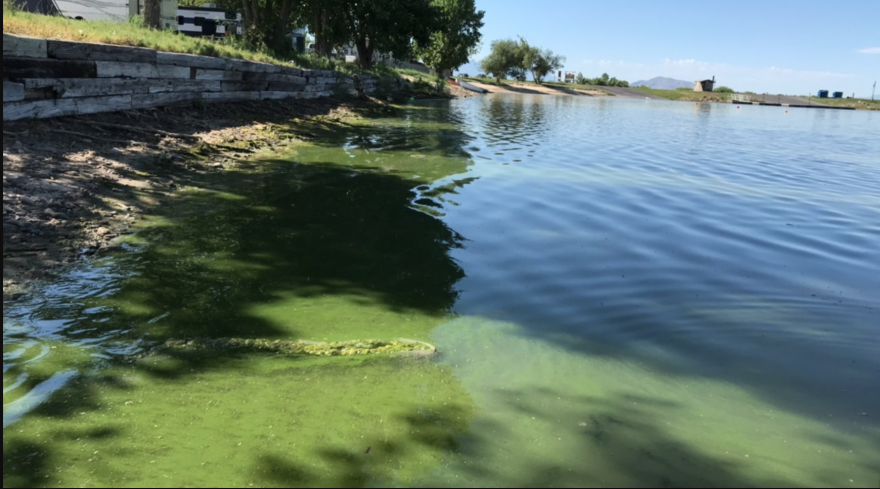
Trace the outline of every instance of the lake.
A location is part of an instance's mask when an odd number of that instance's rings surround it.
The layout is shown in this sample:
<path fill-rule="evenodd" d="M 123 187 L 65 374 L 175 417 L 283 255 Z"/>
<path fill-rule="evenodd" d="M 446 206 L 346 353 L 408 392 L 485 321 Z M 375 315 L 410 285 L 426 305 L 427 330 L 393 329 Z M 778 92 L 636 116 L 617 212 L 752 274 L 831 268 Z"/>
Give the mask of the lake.
<path fill-rule="evenodd" d="M 78 263 L 21 301 L 4 303 L 4 486 L 612 486 L 667 487 L 791 486 L 876 487 L 880 474 L 880 124 L 880 113 L 582 97 L 496 96 L 414 104 L 393 117 L 297 127 L 293 133 L 307 141 L 287 153 L 267 156 L 181 192 L 176 202 L 150 218 L 117 252 Z M 170 338 L 231 337 L 326 341 L 407 338 L 432 342 L 440 351 L 434 358 L 360 356 L 327 358 L 238 351 L 156 353 L 151 348 Z"/>

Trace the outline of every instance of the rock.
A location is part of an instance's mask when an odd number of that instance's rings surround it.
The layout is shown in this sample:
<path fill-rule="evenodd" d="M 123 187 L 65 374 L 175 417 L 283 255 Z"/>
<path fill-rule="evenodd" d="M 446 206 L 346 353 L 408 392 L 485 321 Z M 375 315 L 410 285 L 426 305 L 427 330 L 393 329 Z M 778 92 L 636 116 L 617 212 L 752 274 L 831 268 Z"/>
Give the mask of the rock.
<path fill-rule="evenodd" d="M 94 232 L 99 236 L 103 236 L 109 234 L 111 232 L 108 228 L 104 227 L 100 227 Z"/>
<path fill-rule="evenodd" d="M 24 145 L 20 142 L 22 141 L 17 141 L 12 145 L 12 149 L 19 150 L 23 149 Z"/>

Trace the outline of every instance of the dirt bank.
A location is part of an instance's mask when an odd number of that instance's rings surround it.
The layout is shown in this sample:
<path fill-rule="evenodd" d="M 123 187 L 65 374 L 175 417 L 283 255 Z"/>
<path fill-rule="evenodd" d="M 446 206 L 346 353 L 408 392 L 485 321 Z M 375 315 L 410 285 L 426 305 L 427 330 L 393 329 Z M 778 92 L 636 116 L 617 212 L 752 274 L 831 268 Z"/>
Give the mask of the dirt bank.
<path fill-rule="evenodd" d="M 262 149 L 279 149 L 295 142 L 282 130 L 300 118 L 324 118 L 332 120 L 392 111 L 394 107 L 374 99 L 343 102 L 325 99 L 308 101 L 274 101 L 134 111 L 88 116 L 3 123 L 3 299 L 14 298 L 32 281 L 50 276 L 61 265 L 112 247 L 115 238 L 131 232 L 132 227 L 145 212 L 167 200 L 172 193 L 207 173 L 220 171 Z"/>
<path fill-rule="evenodd" d="M 481 83 L 473 81 L 468 81 L 470 84 L 486 90 L 490 93 L 506 93 L 546 95 L 583 96 L 602 97 L 606 97 L 610 94 L 597 90 L 586 90 L 563 88 L 553 86 L 528 84 L 521 85 L 514 82 L 509 82 L 500 86 Z"/>

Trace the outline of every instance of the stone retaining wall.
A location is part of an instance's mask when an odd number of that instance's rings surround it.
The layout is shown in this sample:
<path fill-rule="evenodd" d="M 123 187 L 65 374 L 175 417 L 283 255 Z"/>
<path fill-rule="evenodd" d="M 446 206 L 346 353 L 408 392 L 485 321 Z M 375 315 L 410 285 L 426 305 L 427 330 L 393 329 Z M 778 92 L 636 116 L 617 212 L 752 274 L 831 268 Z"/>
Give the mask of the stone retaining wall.
<path fill-rule="evenodd" d="M 161 52 L 150 49 L 32 38 L 3 34 L 3 121 L 85 114 L 204 102 L 224 102 L 294 98 L 307 99 L 332 96 L 335 90 L 373 94 L 378 86 L 378 77 L 363 75 L 353 78 L 334 71 L 304 70 L 291 67 L 231 59 Z"/>

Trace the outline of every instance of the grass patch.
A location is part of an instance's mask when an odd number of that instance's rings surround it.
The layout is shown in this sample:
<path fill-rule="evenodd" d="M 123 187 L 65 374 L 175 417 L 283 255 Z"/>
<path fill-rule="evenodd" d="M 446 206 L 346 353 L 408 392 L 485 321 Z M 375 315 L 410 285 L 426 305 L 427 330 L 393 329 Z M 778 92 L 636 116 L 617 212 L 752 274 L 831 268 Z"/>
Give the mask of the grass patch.
<path fill-rule="evenodd" d="M 419 98 L 448 96 L 444 80 L 435 76 L 408 69 L 399 69 L 378 63 L 371 70 L 362 70 L 356 64 L 314 55 L 294 55 L 287 59 L 281 59 L 265 49 L 253 49 L 237 38 L 215 40 L 190 37 L 171 31 L 155 30 L 144 27 L 140 18 L 135 18 L 127 23 L 81 21 L 51 16 L 38 15 L 20 11 L 9 2 L 4 0 L 3 33 L 43 38 L 148 48 L 160 51 L 239 59 L 317 70 L 330 70 L 350 75 L 365 74 L 377 75 L 383 79 L 389 96 L 399 87 L 395 80 L 405 79 L 413 97 Z M 345 99 L 348 95 L 341 86 L 338 94 L 334 90 L 334 95 Z"/>
<path fill-rule="evenodd" d="M 419 75 L 428 76 L 411 70 L 399 70 L 379 64 L 371 70 L 362 70 L 355 64 L 313 55 L 294 55 L 285 60 L 273 55 L 268 49 L 256 49 L 245 44 L 241 39 L 233 38 L 215 40 L 191 37 L 172 31 L 151 29 L 144 27 L 140 18 L 133 18 L 129 23 L 116 23 L 104 21 L 83 21 L 23 12 L 16 8 L 9 1 L 4 1 L 3 20 L 3 33 L 43 38 L 148 48 L 160 51 L 248 60 L 286 66 L 296 66 L 300 68 L 335 71 L 347 74 L 372 73 L 380 76 L 397 78 L 404 74 L 409 75 L 411 71 Z"/>
<path fill-rule="evenodd" d="M 820 99 L 812 96 L 811 100 L 815 103 L 836 107 L 849 107 L 862 110 L 880 110 L 880 100 L 876 100 L 872 101 L 868 99 L 844 99 L 824 98 Z"/>
<path fill-rule="evenodd" d="M 82 21 L 51 16 L 33 14 L 17 10 L 4 3 L 3 20 L 3 34 L 15 34 L 43 38 L 149 48 L 161 51 L 249 60 L 284 65 L 292 64 L 272 56 L 267 50 L 256 50 L 245 46 L 242 41 L 235 39 L 212 40 L 190 37 L 171 31 L 156 30 L 145 28 L 139 19 L 135 18 L 127 23 L 115 23 L 103 21 Z"/>
<path fill-rule="evenodd" d="M 683 89 L 669 90 L 652 89 L 647 87 L 636 87 L 635 90 L 648 94 L 658 96 L 675 101 L 693 101 L 716 102 L 726 102 L 730 100 L 730 94 L 711 92 L 697 92 L 690 90 Z"/>

